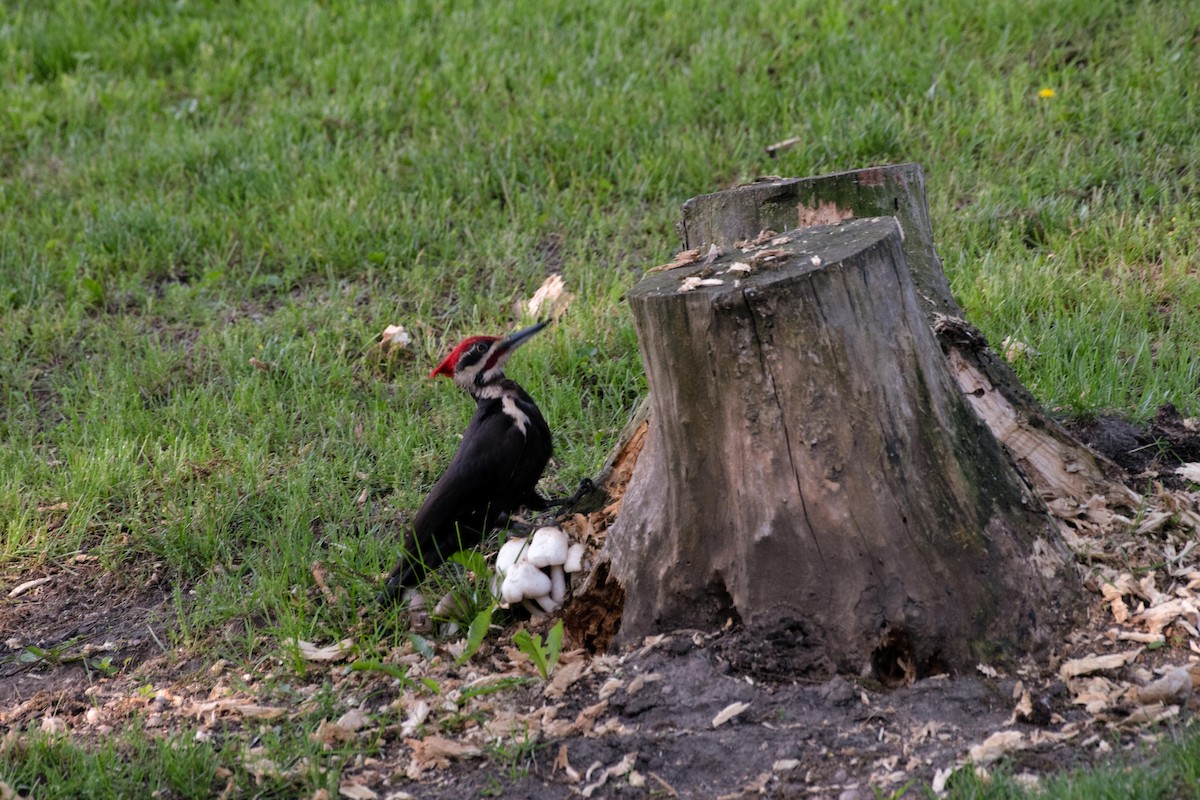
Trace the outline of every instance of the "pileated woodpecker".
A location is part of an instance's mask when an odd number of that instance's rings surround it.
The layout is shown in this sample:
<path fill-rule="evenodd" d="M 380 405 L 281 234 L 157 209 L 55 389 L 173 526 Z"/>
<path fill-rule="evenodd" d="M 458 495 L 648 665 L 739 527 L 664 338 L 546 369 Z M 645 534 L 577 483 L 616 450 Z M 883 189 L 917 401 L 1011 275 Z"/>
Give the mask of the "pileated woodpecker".
<path fill-rule="evenodd" d="M 585 479 L 576 495 L 564 500 L 550 501 L 539 494 L 535 487 L 552 454 L 551 431 L 529 393 L 502 372 L 510 354 L 549 323 L 542 322 L 504 337 L 474 336 L 463 340 L 429 376 L 446 376 L 476 400 L 476 410 L 451 461 L 417 513 L 405 542 L 405 549 L 379 597 L 380 602 L 392 602 L 403 590 L 416 588 L 428 574 L 459 550 L 479 545 L 487 533 L 521 507 L 541 511 L 553 505 L 571 505 L 592 486 Z"/>

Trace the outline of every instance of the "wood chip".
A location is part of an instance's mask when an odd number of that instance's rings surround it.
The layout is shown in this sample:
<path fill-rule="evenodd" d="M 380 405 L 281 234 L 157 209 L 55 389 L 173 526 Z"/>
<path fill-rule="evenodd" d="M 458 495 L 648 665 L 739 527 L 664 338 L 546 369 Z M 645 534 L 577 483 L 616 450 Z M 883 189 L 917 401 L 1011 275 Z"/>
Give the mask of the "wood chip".
<path fill-rule="evenodd" d="M 686 266 L 693 264 L 701 258 L 701 253 L 699 248 L 682 251 L 677 254 L 672 262 L 660 265 L 649 269 L 648 272 L 652 273 L 674 269 Z"/>
<path fill-rule="evenodd" d="M 568 757 L 568 748 L 566 744 L 561 744 L 553 763 L 551 773 L 552 775 L 559 770 L 562 770 L 566 779 L 572 783 L 579 783 L 582 779 L 582 775 L 570 765 Z"/>
<path fill-rule="evenodd" d="M 750 702 L 736 702 L 727 706 L 714 717 L 712 721 L 712 727 L 715 728 L 724 724 L 730 720 L 746 711 L 750 706 Z"/>
<path fill-rule="evenodd" d="M 619 777 L 627 774 L 632 770 L 637 758 L 637 752 L 627 753 L 618 763 L 602 770 L 594 781 L 590 783 L 581 790 L 581 794 L 586 798 L 590 798 L 597 790 L 604 786 L 611 777 Z M 593 769 L 589 767 L 589 781 Z"/>
<path fill-rule="evenodd" d="M 1183 705 L 1191 698 L 1193 686 L 1191 674 L 1186 667 L 1178 667 L 1168 671 L 1160 678 L 1138 689 L 1137 694 L 1138 701 L 1145 705 L 1155 704 L 1159 703 L 1169 705 Z"/>
<path fill-rule="evenodd" d="M 340 796 L 353 800 L 375 800 L 380 796 L 367 786 L 362 784 L 350 781 L 340 783 L 338 791 Z"/>
<path fill-rule="evenodd" d="M 1130 663 L 1142 653 L 1145 648 L 1137 648 L 1136 650 L 1100 656 L 1093 655 L 1082 658 L 1068 660 L 1060 667 L 1060 676 L 1064 681 L 1077 677 L 1101 671 L 1120 668 Z"/>
<path fill-rule="evenodd" d="M 184 709 L 183 714 L 199 717 L 230 714 L 248 718 L 269 720 L 284 716 L 287 712 L 285 708 L 260 705 L 245 699 L 230 697 L 201 703 L 194 703 Z"/>
<path fill-rule="evenodd" d="M 295 643 L 302 657 L 309 661 L 320 662 L 336 662 L 344 660 L 351 655 L 351 649 L 354 643 L 353 639 L 345 639 L 341 641 L 327 646 L 321 647 L 309 642 L 296 639 Z"/>
<path fill-rule="evenodd" d="M 662 675 L 655 673 L 640 673 L 630 681 L 625 694 L 632 695 L 637 693 L 649 683 L 657 682 L 662 680 Z"/>
<path fill-rule="evenodd" d="M 1007 753 L 1027 747 L 1029 743 L 1021 732 L 1009 730 L 994 733 L 978 745 L 974 745 L 969 748 L 969 757 L 972 763 L 979 765 L 987 765 L 1002 757 Z"/>
<path fill-rule="evenodd" d="M 9 592 L 8 597 L 13 598 L 18 597 L 23 594 L 32 589 L 50 582 L 53 580 L 53 575 L 41 578 L 35 579 L 24 582 L 16 586 Z"/>
<path fill-rule="evenodd" d="M 790 255 L 789 250 L 778 248 L 755 251 L 748 259 L 751 264 L 765 263 L 773 261 L 782 257 Z"/>
<path fill-rule="evenodd" d="M 1196 624 L 1200 615 L 1195 604 L 1191 599 L 1179 598 L 1160 603 L 1134 615 L 1131 620 L 1145 625 L 1149 633 L 1160 634 L 1166 626 L 1183 616 L 1188 623 Z"/>
<path fill-rule="evenodd" d="M 779 151 L 788 149 L 798 144 L 803 141 L 801 137 L 795 136 L 766 146 L 766 152 L 770 157 L 774 158 Z"/>
<path fill-rule="evenodd" d="M 338 719 L 336 724 L 349 731 L 356 732 L 365 727 L 369 722 L 368 717 L 359 709 L 351 709 L 344 714 Z"/>
<path fill-rule="evenodd" d="M 556 720 L 547 722 L 543 729 L 547 737 L 554 739 L 575 735 L 585 734 L 591 731 L 600 715 L 608 708 L 608 700 L 603 700 L 593 705 L 586 707 L 580 711 L 574 721 Z"/>
<path fill-rule="evenodd" d="M 1175 473 L 1179 475 L 1189 482 L 1200 484 L 1200 463 L 1193 462 L 1183 464 L 1175 469 Z"/>

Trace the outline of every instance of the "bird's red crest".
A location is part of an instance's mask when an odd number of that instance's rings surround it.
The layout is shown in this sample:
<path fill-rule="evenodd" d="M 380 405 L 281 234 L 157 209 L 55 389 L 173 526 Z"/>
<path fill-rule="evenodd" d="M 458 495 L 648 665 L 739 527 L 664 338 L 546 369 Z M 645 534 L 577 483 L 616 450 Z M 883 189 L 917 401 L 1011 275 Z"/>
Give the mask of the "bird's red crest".
<path fill-rule="evenodd" d="M 430 374 L 430 378 L 442 375 L 453 379 L 456 364 L 464 352 L 477 343 L 482 341 L 487 342 L 495 341 L 496 337 L 488 336 L 473 336 L 461 341 Z"/>

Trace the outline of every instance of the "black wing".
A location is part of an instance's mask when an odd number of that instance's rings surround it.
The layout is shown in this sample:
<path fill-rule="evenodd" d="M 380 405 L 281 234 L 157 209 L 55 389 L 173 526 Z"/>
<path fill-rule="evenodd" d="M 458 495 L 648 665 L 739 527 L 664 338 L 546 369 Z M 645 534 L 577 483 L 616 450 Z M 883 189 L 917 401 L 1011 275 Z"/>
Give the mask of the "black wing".
<path fill-rule="evenodd" d="M 502 410 L 499 402 L 480 403 L 451 462 L 420 508 L 406 537 L 404 553 L 390 575 L 385 594 L 390 596 L 400 589 L 414 587 L 456 551 L 478 545 L 500 515 L 510 513 L 536 495 L 535 486 L 550 457 L 549 431 L 536 408 L 524 434 Z"/>

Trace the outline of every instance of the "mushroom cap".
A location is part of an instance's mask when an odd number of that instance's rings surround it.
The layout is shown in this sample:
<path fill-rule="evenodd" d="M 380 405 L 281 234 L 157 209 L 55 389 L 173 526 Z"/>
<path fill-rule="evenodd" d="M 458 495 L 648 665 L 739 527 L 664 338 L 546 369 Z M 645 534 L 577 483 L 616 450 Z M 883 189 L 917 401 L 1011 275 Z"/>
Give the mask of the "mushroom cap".
<path fill-rule="evenodd" d="M 527 554 L 527 558 L 530 563 L 538 567 L 563 564 L 567 558 L 569 543 L 567 535 L 561 528 L 553 527 L 545 527 L 539 529 L 533 534 Z"/>
<path fill-rule="evenodd" d="M 564 571 L 568 573 L 578 572 L 582 570 L 582 560 L 585 553 L 584 543 L 576 542 L 569 547 L 566 559 L 564 563 Z"/>
<path fill-rule="evenodd" d="M 496 559 L 496 571 L 503 575 L 507 573 L 511 568 L 521 557 L 526 547 L 527 540 L 524 538 L 512 538 L 505 542 L 498 552 Z"/>
<path fill-rule="evenodd" d="M 513 565 L 506 575 L 501 588 L 501 594 L 506 603 L 516 603 L 524 599 L 535 599 L 550 595 L 552 584 L 550 577 L 528 561 L 522 560 Z"/>

